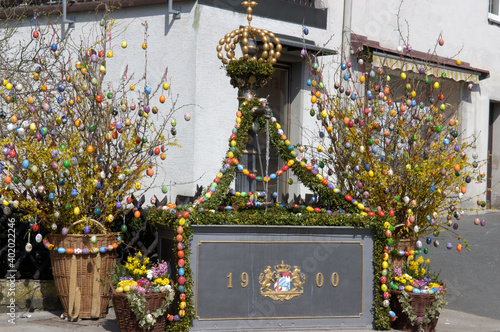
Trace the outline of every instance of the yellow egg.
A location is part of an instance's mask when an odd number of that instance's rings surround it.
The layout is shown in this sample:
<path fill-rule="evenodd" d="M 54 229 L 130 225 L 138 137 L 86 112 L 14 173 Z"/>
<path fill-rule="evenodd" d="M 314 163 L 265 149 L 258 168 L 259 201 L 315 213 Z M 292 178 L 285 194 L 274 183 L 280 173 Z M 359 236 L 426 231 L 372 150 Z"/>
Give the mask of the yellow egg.
<path fill-rule="evenodd" d="M 169 88 L 169 84 L 165 82 L 163 85 L 163 89 L 166 90 L 170 89 Z"/>
<path fill-rule="evenodd" d="M 76 207 L 74 209 L 74 213 L 75 215 L 79 215 L 80 213 L 80 208 Z"/>
<path fill-rule="evenodd" d="M 131 91 L 135 90 L 135 85 L 133 84 L 130 85 L 130 90 L 133 90 Z"/>
<path fill-rule="evenodd" d="M 142 189 L 141 188 L 141 185 L 138 181 L 135 185 L 135 189 L 138 190 Z"/>
<path fill-rule="evenodd" d="M 6 89 L 9 90 L 13 89 L 12 88 L 12 84 L 11 83 L 7 83 L 6 85 Z"/>
<path fill-rule="evenodd" d="M 317 149 L 318 152 L 322 152 L 323 150 L 322 146 L 318 146 Z"/>
<path fill-rule="evenodd" d="M 407 76 L 406 75 L 403 71 L 400 76 L 401 78 L 401 79 L 405 80 Z"/>
<path fill-rule="evenodd" d="M 124 42 L 123 40 L 121 44 L 122 48 L 126 48 L 127 47 L 127 43 L 124 39 Z"/>
<path fill-rule="evenodd" d="M 457 65 L 461 65 L 461 60 L 459 59 L 457 59 L 456 62 Z"/>
<path fill-rule="evenodd" d="M 106 68 L 102 65 L 100 67 L 100 71 L 101 73 L 105 73 L 106 72 Z"/>
<path fill-rule="evenodd" d="M 123 287 L 117 287 L 116 290 L 117 293 L 123 293 L 124 291 Z"/>
<path fill-rule="evenodd" d="M 433 86 L 435 90 L 436 88 L 436 90 L 439 89 L 440 85 L 439 82 L 435 82 Z"/>
<path fill-rule="evenodd" d="M 371 169 L 368 173 L 369 176 L 372 177 L 374 176 L 374 173 Z"/>
<path fill-rule="evenodd" d="M 108 51 L 107 53 L 107 57 L 109 58 L 113 57 L 113 52 L 112 51 Z"/>

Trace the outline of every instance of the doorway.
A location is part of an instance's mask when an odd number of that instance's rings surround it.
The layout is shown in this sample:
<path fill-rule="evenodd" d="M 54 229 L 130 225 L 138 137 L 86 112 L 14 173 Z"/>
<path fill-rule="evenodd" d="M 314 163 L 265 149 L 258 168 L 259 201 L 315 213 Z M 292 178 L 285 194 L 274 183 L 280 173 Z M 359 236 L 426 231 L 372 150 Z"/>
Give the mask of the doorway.
<path fill-rule="evenodd" d="M 273 77 L 266 86 L 259 89 L 258 94 L 259 98 L 266 98 L 274 116 L 287 136 L 290 128 L 290 114 L 291 110 L 290 101 L 290 89 L 291 67 L 286 65 L 276 65 Z M 242 161 L 251 172 L 255 172 L 259 176 L 265 176 L 266 170 L 266 150 L 267 152 L 266 132 L 261 130 L 256 131 L 252 130 L 249 134 L 246 148 L 243 152 Z M 236 174 L 235 190 L 241 192 L 265 191 L 265 183 L 249 179 L 248 177 L 239 172 Z M 274 180 L 268 182 L 268 194 L 271 195 L 276 192 L 280 198 L 282 193 L 286 193 L 288 188 L 288 172 L 284 172 L 283 175 Z M 275 173 L 284 166 L 283 162 L 273 147 L 269 145 L 269 153 L 268 174 Z"/>

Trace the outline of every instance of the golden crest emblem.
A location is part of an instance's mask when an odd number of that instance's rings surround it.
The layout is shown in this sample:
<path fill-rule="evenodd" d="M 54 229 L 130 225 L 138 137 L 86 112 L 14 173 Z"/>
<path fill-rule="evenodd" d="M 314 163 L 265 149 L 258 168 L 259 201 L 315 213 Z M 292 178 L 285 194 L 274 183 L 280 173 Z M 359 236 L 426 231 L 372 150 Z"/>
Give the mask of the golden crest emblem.
<path fill-rule="evenodd" d="M 274 270 L 271 270 L 271 266 L 267 266 L 264 271 L 259 277 L 259 282 L 261 286 L 260 290 L 260 294 L 266 297 L 270 297 L 271 299 L 280 301 L 289 300 L 297 296 L 300 296 L 303 292 L 303 284 L 305 284 L 305 276 L 296 265 L 292 270 L 290 265 L 286 265 L 282 259 L 281 264 L 274 266 Z"/>

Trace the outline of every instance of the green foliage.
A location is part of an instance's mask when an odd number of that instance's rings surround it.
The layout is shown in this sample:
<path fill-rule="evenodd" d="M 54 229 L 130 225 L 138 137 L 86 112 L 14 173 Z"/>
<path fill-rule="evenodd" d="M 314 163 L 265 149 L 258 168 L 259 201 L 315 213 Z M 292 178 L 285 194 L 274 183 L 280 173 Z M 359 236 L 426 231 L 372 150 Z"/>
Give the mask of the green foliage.
<path fill-rule="evenodd" d="M 258 76 L 266 79 L 267 80 L 271 79 L 275 70 L 272 65 L 268 62 L 260 62 L 252 60 L 239 59 L 234 61 L 229 62 L 226 66 L 227 75 L 232 78 L 239 77 L 249 77 L 252 75 Z"/>

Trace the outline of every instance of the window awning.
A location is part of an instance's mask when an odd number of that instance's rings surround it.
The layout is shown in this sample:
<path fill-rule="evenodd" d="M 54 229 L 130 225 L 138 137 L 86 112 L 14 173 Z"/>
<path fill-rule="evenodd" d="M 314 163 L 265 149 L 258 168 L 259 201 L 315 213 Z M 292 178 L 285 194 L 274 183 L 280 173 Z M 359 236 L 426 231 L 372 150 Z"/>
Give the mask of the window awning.
<path fill-rule="evenodd" d="M 398 57 L 378 52 L 373 52 L 373 65 L 376 67 L 384 67 L 397 70 L 408 71 L 419 73 L 421 68 L 425 71 L 426 75 L 431 75 L 437 77 L 443 77 L 452 79 L 458 82 L 459 81 L 471 82 L 477 84 L 479 83 L 479 79 L 480 73 L 469 70 L 461 70 L 458 68 L 453 68 L 449 66 L 443 65 L 436 66 L 435 63 L 428 63 L 410 58 L 404 57 Z"/>
<path fill-rule="evenodd" d="M 414 72 L 419 73 L 422 67 L 426 74 L 441 78 L 444 71 L 447 78 L 457 81 L 473 82 L 477 84 L 481 80 L 488 78 L 490 74 L 487 70 L 473 67 L 468 63 L 463 60 L 459 66 L 455 59 L 448 58 L 415 50 L 413 50 L 409 53 L 399 54 L 394 50 L 383 46 L 377 41 L 371 40 L 364 36 L 351 33 L 351 41 L 352 49 L 360 56 L 369 56 L 372 60 L 374 66 Z"/>

